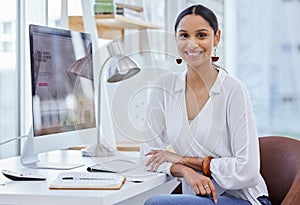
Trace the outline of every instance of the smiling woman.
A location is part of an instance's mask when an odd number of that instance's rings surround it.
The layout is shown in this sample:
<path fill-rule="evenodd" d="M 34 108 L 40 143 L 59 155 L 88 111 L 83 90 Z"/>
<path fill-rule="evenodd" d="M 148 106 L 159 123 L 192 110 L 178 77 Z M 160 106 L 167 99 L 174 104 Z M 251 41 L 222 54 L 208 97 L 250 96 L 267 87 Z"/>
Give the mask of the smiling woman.
<path fill-rule="evenodd" d="M 183 195 L 165 195 L 155 196 L 146 201 L 145 205 L 176 204 L 200 204 L 211 205 L 217 203 L 224 204 L 253 205 L 266 204 L 260 202 L 261 197 L 269 204 L 267 187 L 259 171 L 259 149 L 257 132 L 250 100 L 247 89 L 243 83 L 230 75 L 213 61 L 212 57 L 214 48 L 218 46 L 221 34 L 215 14 L 209 9 L 201 5 L 192 5 L 184 10 L 178 15 L 175 25 L 175 32 L 177 47 L 180 55 L 187 65 L 187 70 L 181 74 L 173 73 L 161 76 L 156 82 L 157 90 L 151 93 L 145 123 L 145 141 L 141 147 L 141 154 L 151 157 L 146 164 L 153 171 L 162 171 L 170 175 L 182 178 Z M 172 146 L 174 152 L 167 150 L 167 146 Z"/>

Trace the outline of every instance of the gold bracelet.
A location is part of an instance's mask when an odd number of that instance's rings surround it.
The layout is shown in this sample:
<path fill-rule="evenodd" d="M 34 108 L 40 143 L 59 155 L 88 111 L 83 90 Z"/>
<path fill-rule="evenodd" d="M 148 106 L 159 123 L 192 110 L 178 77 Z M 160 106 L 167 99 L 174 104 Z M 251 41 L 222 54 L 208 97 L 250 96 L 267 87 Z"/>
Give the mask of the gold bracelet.
<path fill-rule="evenodd" d="M 204 175 L 211 178 L 210 163 L 213 158 L 212 156 L 208 156 L 204 158 L 202 165 L 202 169 L 203 175 Z"/>

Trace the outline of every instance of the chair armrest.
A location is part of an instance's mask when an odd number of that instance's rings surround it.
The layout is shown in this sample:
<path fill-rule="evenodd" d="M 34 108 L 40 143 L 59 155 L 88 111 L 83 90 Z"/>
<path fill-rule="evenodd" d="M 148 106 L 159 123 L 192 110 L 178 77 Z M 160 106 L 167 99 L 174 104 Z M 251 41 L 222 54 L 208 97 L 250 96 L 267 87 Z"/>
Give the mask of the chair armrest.
<path fill-rule="evenodd" d="M 298 169 L 298 172 L 296 176 L 293 181 L 292 185 L 291 185 L 289 190 L 281 204 L 282 205 L 299 205 L 300 203 L 300 172 Z"/>

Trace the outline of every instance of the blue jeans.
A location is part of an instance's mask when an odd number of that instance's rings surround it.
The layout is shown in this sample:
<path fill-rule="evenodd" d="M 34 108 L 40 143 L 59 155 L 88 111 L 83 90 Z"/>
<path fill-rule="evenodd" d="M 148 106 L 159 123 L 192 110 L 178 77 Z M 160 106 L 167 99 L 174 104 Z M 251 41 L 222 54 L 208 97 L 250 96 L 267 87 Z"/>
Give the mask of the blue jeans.
<path fill-rule="evenodd" d="M 165 194 L 167 195 L 160 195 L 154 196 L 150 198 L 146 201 L 144 205 L 216 205 L 213 201 L 212 197 L 204 197 L 192 195 L 182 194 L 177 194 L 171 195 Z M 245 200 L 237 198 L 232 197 L 218 196 L 218 201 L 217 205 L 251 205 L 251 203 Z"/>

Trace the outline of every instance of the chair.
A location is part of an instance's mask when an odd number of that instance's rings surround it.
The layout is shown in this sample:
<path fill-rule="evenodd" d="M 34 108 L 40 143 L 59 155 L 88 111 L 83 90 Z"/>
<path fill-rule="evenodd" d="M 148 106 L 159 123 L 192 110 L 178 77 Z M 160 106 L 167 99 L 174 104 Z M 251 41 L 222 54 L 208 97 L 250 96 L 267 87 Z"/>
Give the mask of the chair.
<path fill-rule="evenodd" d="M 273 205 L 300 205 L 300 141 L 296 139 L 280 136 L 268 136 L 259 138 L 260 150 L 261 166 L 260 171 L 267 185 L 270 199 Z M 181 186 L 181 182 L 171 194 L 178 194 L 182 193 Z"/>
<path fill-rule="evenodd" d="M 280 136 L 267 136 L 265 137 L 260 137 L 259 139 L 260 147 L 261 169 L 260 171 L 267 185 L 270 199 L 273 205 L 300 205 L 300 141 L 296 139 Z"/>

